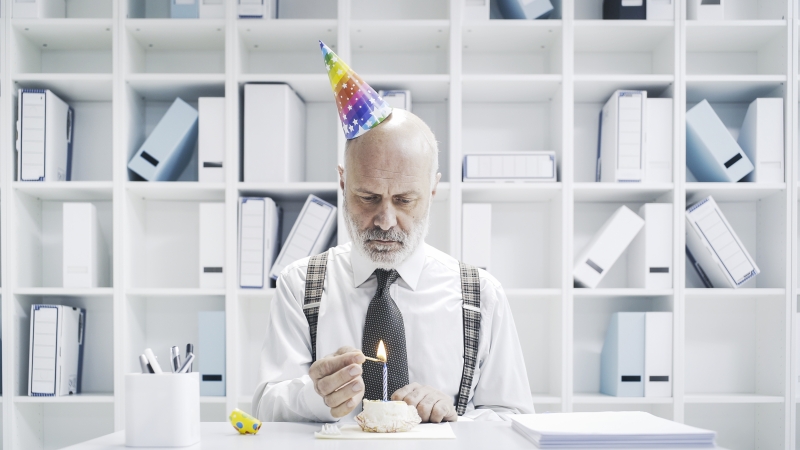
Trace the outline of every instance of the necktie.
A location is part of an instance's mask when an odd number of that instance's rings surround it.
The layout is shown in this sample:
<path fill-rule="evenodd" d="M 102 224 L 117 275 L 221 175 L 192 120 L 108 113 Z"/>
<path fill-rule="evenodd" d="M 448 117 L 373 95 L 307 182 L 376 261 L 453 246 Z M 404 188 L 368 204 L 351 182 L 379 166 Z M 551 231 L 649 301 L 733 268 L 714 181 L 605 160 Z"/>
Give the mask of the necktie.
<path fill-rule="evenodd" d="M 380 340 L 383 340 L 387 354 L 387 366 L 388 376 L 387 397 L 390 398 L 393 392 L 409 383 L 407 361 L 405 332 L 402 314 L 390 294 L 390 288 L 400 275 L 395 270 L 376 269 L 378 287 L 374 296 L 368 307 L 365 323 L 362 345 L 362 352 L 367 356 L 375 357 Z M 383 368 L 381 363 L 366 361 L 363 365 L 363 377 L 365 384 L 365 398 L 371 400 L 383 400 Z"/>

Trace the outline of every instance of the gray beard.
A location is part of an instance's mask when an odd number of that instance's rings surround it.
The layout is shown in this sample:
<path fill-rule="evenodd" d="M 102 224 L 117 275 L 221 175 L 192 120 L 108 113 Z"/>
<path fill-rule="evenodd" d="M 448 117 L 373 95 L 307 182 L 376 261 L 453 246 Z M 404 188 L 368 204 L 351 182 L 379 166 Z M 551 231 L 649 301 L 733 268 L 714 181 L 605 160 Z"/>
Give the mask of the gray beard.
<path fill-rule="evenodd" d="M 415 220 L 410 231 L 406 232 L 397 226 L 385 231 L 377 227 L 373 227 L 365 230 L 360 230 L 356 221 L 349 210 L 345 194 L 344 199 L 344 217 L 348 232 L 356 251 L 373 262 L 380 269 L 394 269 L 411 255 L 424 240 L 428 233 L 430 206 L 423 216 Z M 400 249 L 392 249 L 388 246 L 373 243 L 368 246 L 368 242 L 373 240 L 397 241 L 400 245 Z"/>

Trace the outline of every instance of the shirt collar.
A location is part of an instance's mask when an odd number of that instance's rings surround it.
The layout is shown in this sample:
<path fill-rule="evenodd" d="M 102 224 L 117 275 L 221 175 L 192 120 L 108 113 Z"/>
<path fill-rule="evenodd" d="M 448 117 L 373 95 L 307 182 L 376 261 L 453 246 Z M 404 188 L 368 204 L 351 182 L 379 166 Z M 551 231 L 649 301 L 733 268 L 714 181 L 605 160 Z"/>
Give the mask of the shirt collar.
<path fill-rule="evenodd" d="M 403 280 L 409 287 L 412 291 L 416 289 L 425 261 L 426 257 L 425 243 L 422 241 L 412 254 L 395 268 Z M 356 249 L 354 244 L 351 251 L 351 263 L 353 270 L 353 276 L 354 286 L 358 287 L 368 280 L 373 273 L 378 268 L 376 264 Z"/>

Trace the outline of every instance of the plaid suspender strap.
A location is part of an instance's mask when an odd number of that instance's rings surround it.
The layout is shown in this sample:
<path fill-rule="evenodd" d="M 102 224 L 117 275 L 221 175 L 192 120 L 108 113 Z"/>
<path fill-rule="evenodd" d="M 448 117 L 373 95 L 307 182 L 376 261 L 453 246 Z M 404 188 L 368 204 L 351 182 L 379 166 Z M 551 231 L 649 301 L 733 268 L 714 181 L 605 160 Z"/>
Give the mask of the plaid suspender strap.
<path fill-rule="evenodd" d="M 328 251 L 311 257 L 307 269 L 303 310 L 309 325 L 311 343 L 312 363 L 316 361 L 316 339 L 319 310 L 326 272 Z"/>
<path fill-rule="evenodd" d="M 472 266 L 460 263 L 463 305 L 462 306 L 464 350 L 464 363 L 456 407 L 459 417 L 465 413 L 470 394 L 474 371 L 477 363 L 477 356 L 479 344 L 480 324 L 481 319 L 480 310 L 480 282 L 478 270 Z"/>

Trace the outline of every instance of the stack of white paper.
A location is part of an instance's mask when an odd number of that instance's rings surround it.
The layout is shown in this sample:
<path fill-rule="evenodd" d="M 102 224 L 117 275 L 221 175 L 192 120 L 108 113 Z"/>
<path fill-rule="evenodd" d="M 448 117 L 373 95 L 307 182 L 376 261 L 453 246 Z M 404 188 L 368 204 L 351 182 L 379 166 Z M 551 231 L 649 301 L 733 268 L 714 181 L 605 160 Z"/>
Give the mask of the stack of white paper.
<path fill-rule="evenodd" d="M 715 444 L 715 432 L 681 424 L 640 411 L 561 413 L 547 414 L 509 415 L 513 428 L 540 448 L 657 448 L 661 447 L 680 448 L 713 448 Z"/>

